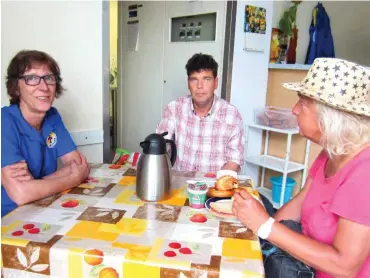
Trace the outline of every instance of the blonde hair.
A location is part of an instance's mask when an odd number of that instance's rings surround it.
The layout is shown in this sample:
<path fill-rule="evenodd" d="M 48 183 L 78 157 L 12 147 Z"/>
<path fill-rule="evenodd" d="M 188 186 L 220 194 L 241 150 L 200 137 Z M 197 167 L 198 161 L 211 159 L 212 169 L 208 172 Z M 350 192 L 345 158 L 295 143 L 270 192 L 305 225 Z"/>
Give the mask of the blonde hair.
<path fill-rule="evenodd" d="M 339 110 L 331 107 L 319 102 L 316 102 L 316 106 L 317 110 L 319 127 L 322 133 L 322 136 L 320 140 L 320 144 L 328 153 L 330 157 L 349 154 L 354 150 L 362 146 L 370 141 L 370 117 L 362 116 Z"/>

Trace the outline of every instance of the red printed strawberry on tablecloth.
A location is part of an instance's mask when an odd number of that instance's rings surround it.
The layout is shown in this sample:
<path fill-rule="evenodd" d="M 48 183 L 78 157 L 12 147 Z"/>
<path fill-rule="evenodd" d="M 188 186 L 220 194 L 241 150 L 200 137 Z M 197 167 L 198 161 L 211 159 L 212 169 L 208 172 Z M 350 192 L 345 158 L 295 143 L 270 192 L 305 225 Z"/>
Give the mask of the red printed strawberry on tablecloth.
<path fill-rule="evenodd" d="M 198 213 L 193 215 L 188 219 L 192 222 L 197 223 L 203 223 L 207 222 L 208 219 L 207 218 L 204 214 L 203 214 Z"/>
<path fill-rule="evenodd" d="M 187 247 L 182 247 L 184 248 L 180 248 L 179 251 L 181 254 L 185 254 L 188 255 L 193 254 L 192 250 L 191 249 Z"/>
<path fill-rule="evenodd" d="M 195 211 L 191 210 L 187 212 L 186 215 L 188 218 L 190 222 L 197 223 L 206 223 L 208 220 L 213 218 L 212 216 L 208 214 Z"/>
<path fill-rule="evenodd" d="M 15 231 L 12 233 L 12 236 L 21 236 L 25 233 L 23 231 L 19 230 Z"/>
<path fill-rule="evenodd" d="M 31 223 L 27 224 L 24 224 L 21 229 L 16 230 L 11 233 L 12 236 L 21 236 L 25 234 L 25 233 L 32 234 L 39 234 L 50 229 L 51 226 L 48 224 L 43 224 L 40 231 L 40 228 L 36 227 L 36 225 Z"/>
<path fill-rule="evenodd" d="M 166 257 L 175 257 L 180 254 L 187 255 L 200 255 L 197 253 L 192 252 L 195 251 L 199 250 L 199 245 L 197 244 L 193 244 L 190 248 L 186 246 L 181 245 L 181 243 L 177 242 L 172 242 L 168 244 L 168 247 L 172 249 L 173 250 L 167 250 L 162 254 Z"/>
<path fill-rule="evenodd" d="M 23 229 L 30 230 L 28 229 L 32 229 L 36 226 L 33 224 L 25 224 L 24 226 L 23 224 Z"/>
<path fill-rule="evenodd" d="M 65 200 L 61 203 L 61 206 L 64 208 L 74 208 L 80 205 L 85 205 L 86 203 L 84 201 L 76 199 L 67 199 Z"/>
<path fill-rule="evenodd" d="M 176 252 L 175 252 L 171 250 L 169 251 L 164 252 L 164 256 L 169 257 L 175 257 L 177 255 Z"/>
<path fill-rule="evenodd" d="M 169 244 L 169 247 L 175 249 L 180 249 L 181 248 L 181 244 L 177 242 L 173 242 Z"/>

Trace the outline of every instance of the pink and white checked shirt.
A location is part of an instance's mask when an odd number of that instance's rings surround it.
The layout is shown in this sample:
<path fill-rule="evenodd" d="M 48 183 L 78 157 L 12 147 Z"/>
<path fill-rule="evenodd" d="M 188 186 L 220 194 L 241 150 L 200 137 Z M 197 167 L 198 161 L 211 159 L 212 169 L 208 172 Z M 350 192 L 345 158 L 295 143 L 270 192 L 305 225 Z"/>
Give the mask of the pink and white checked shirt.
<path fill-rule="evenodd" d="M 244 144 L 243 140 L 244 134 L 244 129 L 242 117 L 236 108 L 226 101 L 215 96 L 211 110 L 205 117 L 201 118 L 196 115 L 193 105 L 191 96 L 189 95 L 171 102 L 166 106 L 160 123 L 157 127 L 156 132 L 159 133 L 168 132 L 166 138 L 171 139 L 175 134 L 175 140 L 177 148 L 177 155 L 176 162 L 173 169 L 183 171 L 215 172 L 221 169 L 224 164 L 229 161 L 235 162 L 242 167 L 244 162 Z"/>

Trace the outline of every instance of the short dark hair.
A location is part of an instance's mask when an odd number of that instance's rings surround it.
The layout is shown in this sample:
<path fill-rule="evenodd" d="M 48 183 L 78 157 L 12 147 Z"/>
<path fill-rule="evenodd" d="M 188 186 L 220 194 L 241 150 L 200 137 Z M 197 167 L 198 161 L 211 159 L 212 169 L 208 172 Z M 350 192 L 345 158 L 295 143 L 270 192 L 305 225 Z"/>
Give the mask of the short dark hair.
<path fill-rule="evenodd" d="M 64 89 L 62 86 L 62 80 L 61 76 L 60 69 L 57 62 L 48 54 L 44 52 L 35 50 L 22 50 L 17 53 L 12 59 L 7 69 L 6 83 L 7 93 L 10 98 L 10 104 L 19 104 L 20 100 L 20 96 L 17 92 L 18 88 L 18 81 L 19 77 L 23 75 L 25 71 L 31 69 L 34 64 L 40 64 L 48 66 L 49 70 L 55 75 L 57 80 L 56 87 L 56 97 L 58 98 L 62 93 Z"/>
<path fill-rule="evenodd" d="M 218 64 L 211 55 L 204 54 L 200 53 L 196 53 L 189 59 L 185 67 L 187 71 L 187 75 L 189 76 L 194 72 L 198 72 L 204 70 L 211 70 L 215 79 L 217 76 L 218 68 Z"/>

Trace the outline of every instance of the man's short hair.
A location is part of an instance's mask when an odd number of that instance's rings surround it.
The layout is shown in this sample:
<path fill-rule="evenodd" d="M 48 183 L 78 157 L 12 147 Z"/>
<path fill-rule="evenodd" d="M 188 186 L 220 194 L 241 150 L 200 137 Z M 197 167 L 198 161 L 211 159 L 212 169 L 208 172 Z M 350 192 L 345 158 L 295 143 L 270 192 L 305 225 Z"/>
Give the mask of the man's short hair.
<path fill-rule="evenodd" d="M 196 53 L 189 59 L 185 67 L 187 71 L 187 75 L 189 76 L 194 72 L 199 72 L 203 70 L 211 70 L 213 73 L 214 78 L 217 78 L 218 64 L 211 55 L 204 54 L 200 53 Z"/>

